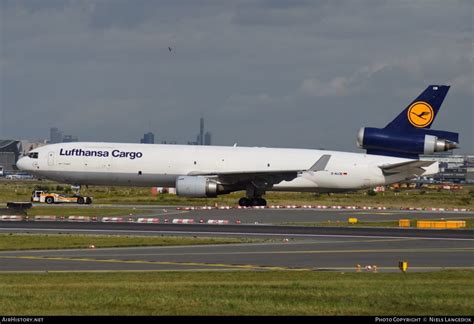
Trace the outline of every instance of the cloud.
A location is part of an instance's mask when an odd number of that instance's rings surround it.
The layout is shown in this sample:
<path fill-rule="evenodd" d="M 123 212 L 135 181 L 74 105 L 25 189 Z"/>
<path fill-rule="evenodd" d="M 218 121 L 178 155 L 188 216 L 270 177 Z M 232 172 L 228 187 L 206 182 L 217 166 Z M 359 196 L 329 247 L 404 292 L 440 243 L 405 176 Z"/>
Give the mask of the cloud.
<path fill-rule="evenodd" d="M 387 64 L 375 64 L 373 65 L 364 67 L 347 76 L 341 76 L 335 77 L 327 81 L 325 81 L 314 78 L 304 79 L 300 87 L 300 91 L 304 94 L 310 96 L 322 97 L 329 96 L 345 96 L 359 92 L 366 88 L 371 78 L 374 74 L 379 72 L 388 66 Z"/>
<path fill-rule="evenodd" d="M 375 92 L 370 89 L 381 90 L 380 85 L 381 80 L 406 78 L 405 79 L 428 83 L 450 84 L 454 85 L 469 95 L 474 95 L 472 88 L 473 73 L 472 64 L 473 59 L 471 55 L 461 54 L 456 57 L 455 55 L 447 57 L 442 53 L 431 52 L 424 55 L 410 55 L 389 59 L 382 62 L 376 63 L 360 68 L 348 75 L 334 77 L 328 80 L 323 80 L 315 77 L 303 79 L 299 91 L 305 95 L 318 97 L 333 96 L 345 96 L 352 95 L 356 93 L 362 93 L 371 94 Z M 408 88 L 400 84 L 399 88 Z M 465 68 L 471 66 L 471 68 Z"/>
<path fill-rule="evenodd" d="M 266 93 L 259 93 L 257 94 L 232 94 L 226 98 L 218 113 L 220 114 L 234 116 L 233 118 L 249 118 L 246 116 L 270 116 L 281 113 L 282 109 L 285 109 L 292 100 L 291 96 L 280 97 L 276 96 L 272 96 Z"/>
<path fill-rule="evenodd" d="M 455 129 L 464 134 L 472 132 L 472 118 L 457 120 L 453 115 L 472 116 L 473 66 L 472 1 L 306 1 L 210 1 L 93 0 L 63 1 L 5 1 L 1 3 L 0 44 L 1 83 L 0 96 L 0 137 L 47 138 L 49 127 L 55 126 L 82 139 L 136 142 L 148 130 L 154 131 L 157 139 L 175 139 L 183 143 L 195 138 L 201 114 L 206 120 L 206 127 L 213 132 L 215 144 L 239 143 L 248 145 L 353 148 L 354 131 L 368 122 L 366 116 L 374 116 L 371 125 L 384 124 L 429 83 L 448 83 L 453 86 L 445 104 L 447 113 L 439 118 L 439 128 Z M 463 136 L 462 146 L 466 151 L 474 147 L 472 136 Z"/>
<path fill-rule="evenodd" d="M 324 17 L 326 9 L 332 2 L 324 1 L 317 2 L 301 0 L 299 1 L 254 1 L 244 2 L 236 6 L 235 13 L 232 20 L 233 24 L 248 26 L 270 26 L 276 28 L 285 28 L 289 26 L 312 24 L 318 21 Z"/>

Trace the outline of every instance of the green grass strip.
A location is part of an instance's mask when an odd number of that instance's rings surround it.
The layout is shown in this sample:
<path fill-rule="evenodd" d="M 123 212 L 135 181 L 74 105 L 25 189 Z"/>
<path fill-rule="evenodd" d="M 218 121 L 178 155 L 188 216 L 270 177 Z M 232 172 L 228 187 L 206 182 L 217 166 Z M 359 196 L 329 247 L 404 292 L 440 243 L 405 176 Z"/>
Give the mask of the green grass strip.
<path fill-rule="evenodd" d="M 0 234 L 0 250 L 27 250 L 50 249 L 64 249 L 87 248 L 93 244 L 95 248 L 116 247 L 145 246 L 170 246 L 193 245 L 216 244 L 223 244 L 242 243 L 257 242 L 256 240 L 231 238 L 214 238 L 192 237 L 152 236 L 136 236 L 92 235 L 47 234 Z"/>
<path fill-rule="evenodd" d="M 280 315 L 474 315 L 474 271 L 454 270 L 450 271 L 407 273 L 361 273 L 270 271 L 266 272 L 244 271 L 222 272 L 141 272 L 14 274 L 0 274 L 0 309 L 2 313 L 13 315 Z"/>

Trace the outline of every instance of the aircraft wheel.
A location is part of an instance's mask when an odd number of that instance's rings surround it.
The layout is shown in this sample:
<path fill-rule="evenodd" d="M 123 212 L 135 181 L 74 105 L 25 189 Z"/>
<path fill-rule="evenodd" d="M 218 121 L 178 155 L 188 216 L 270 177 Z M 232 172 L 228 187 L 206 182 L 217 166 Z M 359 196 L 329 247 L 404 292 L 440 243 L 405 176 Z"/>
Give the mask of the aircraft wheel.
<path fill-rule="evenodd" d="M 247 207 L 251 205 L 251 203 L 250 199 L 246 198 L 247 197 L 242 197 L 241 199 L 240 197 L 238 204 L 243 207 Z"/>
<path fill-rule="evenodd" d="M 265 199 L 261 198 L 253 198 L 251 201 L 251 205 L 254 206 L 266 206 L 267 203 Z"/>

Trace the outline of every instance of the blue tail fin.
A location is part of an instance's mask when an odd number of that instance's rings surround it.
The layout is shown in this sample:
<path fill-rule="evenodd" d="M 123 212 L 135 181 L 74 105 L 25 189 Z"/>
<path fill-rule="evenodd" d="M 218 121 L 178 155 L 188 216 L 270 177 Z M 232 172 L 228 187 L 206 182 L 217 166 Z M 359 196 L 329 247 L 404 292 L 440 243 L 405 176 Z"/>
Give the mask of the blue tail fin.
<path fill-rule="evenodd" d="M 451 86 L 437 85 L 429 85 L 408 107 L 384 128 L 388 130 L 407 131 L 423 128 L 424 129 L 429 129 L 434 121 L 439 110 L 450 87 Z"/>
<path fill-rule="evenodd" d="M 430 129 L 442 104 L 450 86 L 438 85 L 430 85 L 393 120 L 384 129 L 377 128 L 365 127 L 361 128 L 358 134 L 357 139 L 358 146 L 367 150 L 368 154 L 393 156 L 413 159 L 417 159 L 420 154 L 432 154 L 436 152 L 443 152 L 457 148 L 459 141 L 459 134 L 454 132 L 435 130 Z"/>

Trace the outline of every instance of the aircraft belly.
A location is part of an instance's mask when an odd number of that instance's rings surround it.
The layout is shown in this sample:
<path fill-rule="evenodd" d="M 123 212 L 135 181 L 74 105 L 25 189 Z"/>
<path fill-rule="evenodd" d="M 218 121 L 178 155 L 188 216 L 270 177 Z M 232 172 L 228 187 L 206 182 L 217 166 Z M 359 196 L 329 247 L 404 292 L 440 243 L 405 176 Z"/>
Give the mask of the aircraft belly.
<path fill-rule="evenodd" d="M 145 187 L 150 186 L 155 186 L 174 187 L 177 175 L 149 174 L 127 173 L 105 172 L 75 171 L 77 172 L 47 171 L 43 171 L 39 177 L 43 176 L 60 182 L 84 185 L 106 185 L 129 186 L 141 186 Z"/>
<path fill-rule="evenodd" d="M 272 190 L 282 190 L 299 188 L 300 189 L 316 189 L 318 186 L 315 182 L 305 177 L 298 177 L 290 181 L 283 181 L 273 186 Z"/>
<path fill-rule="evenodd" d="M 335 171 L 327 170 L 319 172 L 304 172 L 292 181 L 284 181 L 274 186 L 272 190 L 304 191 L 321 192 L 327 192 L 329 187 L 334 192 L 360 189 L 385 184 L 386 180 L 381 172 L 379 168 L 369 168 L 365 167 L 353 168 L 344 167 L 344 171 Z"/>

